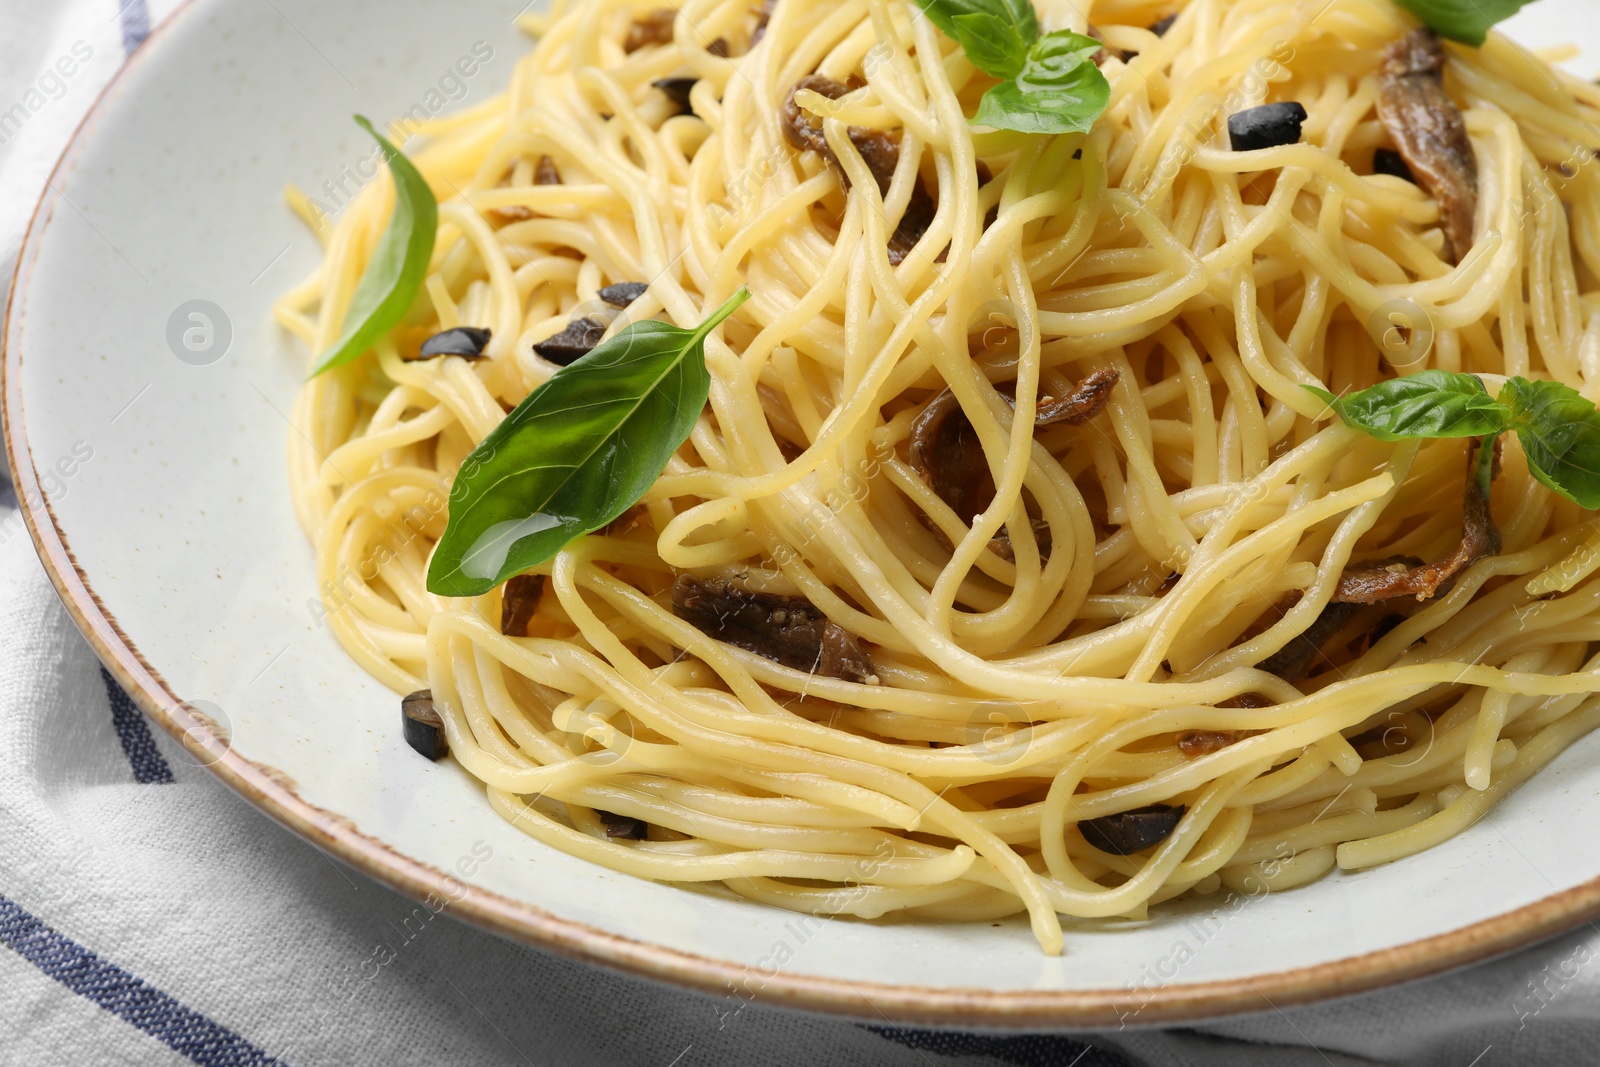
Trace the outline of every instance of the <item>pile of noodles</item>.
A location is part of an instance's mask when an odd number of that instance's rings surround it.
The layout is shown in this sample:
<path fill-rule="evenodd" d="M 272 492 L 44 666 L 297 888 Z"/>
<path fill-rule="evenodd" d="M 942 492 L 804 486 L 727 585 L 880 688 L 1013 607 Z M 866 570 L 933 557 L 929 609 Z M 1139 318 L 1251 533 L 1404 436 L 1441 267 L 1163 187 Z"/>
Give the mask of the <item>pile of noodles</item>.
<path fill-rule="evenodd" d="M 1512 441 L 1491 498 L 1502 545 L 1432 596 L 1364 607 L 1328 638 L 1298 683 L 1259 668 L 1316 623 L 1352 562 L 1447 556 L 1461 540 L 1468 441 L 1387 444 L 1342 427 L 1301 384 L 1343 392 L 1424 368 L 1556 379 L 1600 399 L 1600 92 L 1493 34 L 1481 50 L 1450 45 L 1444 84 L 1463 112 L 1480 170 L 1476 241 L 1456 266 L 1446 255 L 1438 205 L 1416 184 L 1372 171 L 1373 150 L 1393 145 L 1374 108 L 1383 50 L 1417 25 L 1389 0 L 1122 0 L 1040 6 L 1043 25 L 1100 35 L 1112 104 L 1090 133 L 1046 138 L 968 126 L 989 80 L 907 0 L 777 0 L 768 18 L 746 0 L 688 0 L 665 43 L 626 48 L 659 0 L 558 0 L 502 96 L 432 123 L 408 148 L 440 200 L 437 249 L 411 318 L 368 357 L 307 382 L 294 409 L 289 468 L 330 625 L 350 656 L 400 694 L 430 688 L 455 760 L 484 784 L 493 810 L 548 845 L 645 879 L 722 884 L 742 897 L 819 915 L 982 921 L 1025 911 L 1046 952 L 1062 950 L 1061 917 L 1139 916 L 1161 900 L 1246 886 L 1278 889 L 1408 856 L 1456 835 L 1600 720 L 1600 540 L 1588 514 L 1536 483 Z M 526 637 L 501 633 L 500 590 L 469 600 L 430 595 L 424 579 L 455 471 L 509 409 L 558 370 L 532 349 L 581 315 L 695 325 L 743 285 L 754 295 L 706 344 L 712 394 L 696 429 L 637 508 L 535 570 L 548 578 Z M 861 644 L 876 685 L 797 670 L 707 634 L 673 610 L 671 585 L 685 573 L 808 601 Z M 324 265 L 280 301 L 278 319 L 317 356 L 331 345 L 394 200 L 385 176 L 331 220 L 291 193 L 326 243 Z M 955 514 L 910 462 L 916 416 L 948 387 L 983 447 L 996 495 L 979 515 Z M 838 165 L 786 143 L 778 113 L 798 80 L 815 73 L 863 88 L 825 110 Z M 1124 857 L 1089 845 L 1077 824 L 1153 805 L 1185 810 L 1158 846 Z M 1301 101 L 1308 113 L 1300 143 L 1243 154 L 1229 150 L 1227 116 L 1267 101 Z M 1119 373 L 1105 411 L 1087 423 L 1032 431 L 1036 408 L 1102 368 Z M 851 146 L 848 126 L 894 132 L 901 160 L 884 194 Z M 486 359 L 415 359 L 421 340 L 457 324 L 491 329 Z M 885 248 L 920 181 L 938 209 L 910 255 L 894 265 Z M 648 281 L 648 293 L 619 314 L 595 297 L 603 285 Z M 654 80 L 697 77 L 684 114 Z M 1007 560 L 990 541 L 1033 525 Z M 1211 734 L 1232 742 L 1186 751 L 1179 740 Z M 547 155 L 562 184 L 535 181 Z"/>

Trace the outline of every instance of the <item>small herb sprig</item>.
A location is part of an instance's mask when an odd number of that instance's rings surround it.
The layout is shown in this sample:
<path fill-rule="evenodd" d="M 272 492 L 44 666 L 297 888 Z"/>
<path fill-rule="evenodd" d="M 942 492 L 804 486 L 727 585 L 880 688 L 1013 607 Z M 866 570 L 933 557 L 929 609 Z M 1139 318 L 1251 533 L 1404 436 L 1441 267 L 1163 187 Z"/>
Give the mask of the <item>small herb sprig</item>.
<path fill-rule="evenodd" d="M 345 364 L 365 353 L 406 315 L 421 286 L 433 251 L 437 227 L 437 202 L 425 179 L 395 146 L 376 132 L 369 120 L 357 114 L 355 121 L 379 143 L 394 180 L 396 195 L 391 218 L 359 280 L 346 313 L 342 335 L 318 360 L 311 376 Z"/>
<path fill-rule="evenodd" d="M 508 578 L 555 556 L 571 540 L 609 524 L 651 488 L 674 453 L 690 435 L 708 399 L 710 383 L 703 343 L 713 330 L 751 296 L 743 288 L 692 331 L 655 320 L 636 321 L 556 373 L 526 397 L 465 459 L 451 489 L 448 524 L 430 563 L 426 588 L 438 595 L 461 597 L 483 594 Z"/>
<path fill-rule="evenodd" d="M 1385 441 L 1496 436 L 1507 431 L 1516 433 L 1533 476 L 1551 490 L 1589 510 L 1600 510 L 1600 410 L 1570 387 L 1554 381 L 1510 377 L 1495 398 L 1475 375 L 1429 369 L 1339 397 L 1319 388 L 1305 385 L 1349 426 Z"/>
<path fill-rule="evenodd" d="M 971 63 L 1002 82 L 986 92 L 971 123 L 1026 133 L 1052 135 L 1089 131 L 1109 104 L 1110 86 L 1092 58 L 1104 45 L 1090 37 L 1066 30 L 1043 34 L 1030 0 L 915 0 L 933 23 L 961 46 Z"/>
<path fill-rule="evenodd" d="M 1515 14 L 1533 0 L 1394 0 L 1398 5 L 1409 11 L 1425 24 L 1444 37 L 1473 46 L 1482 46 L 1491 27 Z"/>

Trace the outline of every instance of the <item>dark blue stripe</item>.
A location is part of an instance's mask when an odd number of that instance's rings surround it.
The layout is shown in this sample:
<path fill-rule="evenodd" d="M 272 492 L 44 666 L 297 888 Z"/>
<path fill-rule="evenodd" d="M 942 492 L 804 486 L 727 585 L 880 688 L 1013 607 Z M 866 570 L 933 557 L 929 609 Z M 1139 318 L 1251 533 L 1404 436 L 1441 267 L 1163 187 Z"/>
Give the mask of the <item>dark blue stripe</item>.
<path fill-rule="evenodd" d="M 120 15 L 122 41 L 125 53 L 131 54 L 150 34 L 149 14 L 146 0 L 122 0 Z"/>
<path fill-rule="evenodd" d="M 170 767 L 157 748 L 144 717 L 138 708 L 107 670 L 102 666 L 101 673 L 110 705 L 114 728 L 137 781 L 142 784 L 167 784 L 175 781 Z"/>
<path fill-rule="evenodd" d="M 1120 1055 L 1068 1037 L 1044 1034 L 999 1036 L 878 1026 L 867 1026 L 869 1031 L 903 1046 L 947 1056 L 986 1056 L 1019 1067 L 1128 1067 L 1127 1061 Z"/>
<path fill-rule="evenodd" d="M 279 1059 L 272 1057 L 238 1035 L 198 1013 L 51 928 L 8 899 L 0 895 L 0 940 L 51 978 L 204 1067 L 285 1067 Z"/>

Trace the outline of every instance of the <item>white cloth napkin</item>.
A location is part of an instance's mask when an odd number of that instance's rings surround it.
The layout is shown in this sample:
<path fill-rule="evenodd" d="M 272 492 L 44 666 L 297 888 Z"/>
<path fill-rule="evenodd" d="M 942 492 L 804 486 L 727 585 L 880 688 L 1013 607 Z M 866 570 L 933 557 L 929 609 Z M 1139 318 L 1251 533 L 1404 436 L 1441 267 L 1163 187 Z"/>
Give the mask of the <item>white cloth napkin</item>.
<path fill-rule="evenodd" d="M 0 476 L 0 930 L 0 1065 L 199 1064 L 203 1067 L 435 1067 L 439 1065 L 658 1065 L 1053 1065 L 1057 1066 L 1412 1064 L 1443 1067 L 1592 1064 L 1600 1028 L 1600 933 L 1592 927 L 1487 966 L 1421 984 L 1314 1007 L 1280 1012 L 1264 1000 L 1259 1015 L 1194 1029 L 1083 1035 L 983 1035 L 925 1031 L 796 1014 L 658 986 L 520 947 L 447 918 L 418 924 L 413 903 L 345 867 L 249 807 L 151 727 L 95 660 L 60 607 L 29 544 L 7 482 Z M 8 277 L 24 227 L 57 155 L 94 96 L 171 0 L 64 0 L 44 5 L 5 0 L 0 5 L 0 267 Z"/>

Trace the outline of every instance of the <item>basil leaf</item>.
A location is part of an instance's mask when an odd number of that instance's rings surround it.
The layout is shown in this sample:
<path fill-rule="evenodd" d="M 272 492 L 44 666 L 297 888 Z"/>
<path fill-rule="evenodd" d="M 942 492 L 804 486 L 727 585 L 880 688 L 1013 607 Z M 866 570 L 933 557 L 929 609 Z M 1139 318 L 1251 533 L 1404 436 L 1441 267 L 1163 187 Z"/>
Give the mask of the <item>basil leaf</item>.
<path fill-rule="evenodd" d="M 1109 104 L 1110 86 L 1092 58 L 1103 46 L 1098 40 L 1069 31 L 1057 31 L 1039 39 L 1030 47 L 1024 65 L 1014 79 L 991 88 L 982 99 L 972 124 L 1027 133 L 1051 135 L 1089 131 Z"/>
<path fill-rule="evenodd" d="M 1020 45 L 1019 51 L 1024 51 L 1040 37 L 1040 30 L 1031 0 L 915 0 L 921 8 L 941 31 L 961 44 L 975 65 L 996 76 L 1010 77 L 1010 74 L 1001 75 L 985 67 L 970 51 L 957 24 L 957 19 L 966 15 L 981 15 L 993 17 Z M 993 32 L 999 32 L 1000 27 L 993 27 Z"/>
<path fill-rule="evenodd" d="M 672 455 L 691 433 L 708 399 L 710 380 L 704 358 L 704 341 L 711 331 L 750 297 L 741 289 L 693 331 L 650 319 L 632 324 L 555 374 L 520 403 L 467 457 L 451 489 L 448 524 L 430 563 L 426 588 L 441 596 L 476 596 L 530 567 L 550 559 L 569 542 L 612 521 L 651 488 Z"/>
<path fill-rule="evenodd" d="M 1347 425 L 1386 441 L 1419 438 L 1452 438 L 1482 436 L 1497 433 L 1506 428 L 1509 414 L 1502 404 L 1489 396 L 1481 380 L 1471 375 L 1435 370 L 1428 370 L 1386 382 L 1340 397 L 1312 386 L 1303 387 L 1324 401 Z"/>
<path fill-rule="evenodd" d="M 1399 5 L 1409 11 L 1425 24 L 1444 37 L 1474 46 L 1482 46 L 1491 27 L 1516 13 L 1533 0 L 1395 0 Z"/>
<path fill-rule="evenodd" d="M 1101 42 L 1067 30 L 1042 35 L 1030 0 L 915 0 L 939 29 L 958 42 L 973 65 L 1003 82 L 987 91 L 972 122 L 977 125 L 1043 135 L 1087 132 L 1109 104 L 1110 86 L 1091 58 L 1103 48 Z"/>
<path fill-rule="evenodd" d="M 1594 404 L 1566 385 L 1552 381 L 1531 381 L 1519 377 L 1508 380 L 1499 397 L 1511 409 L 1512 421 L 1532 473 L 1537 480 L 1559 494 L 1590 510 L 1600 509 L 1600 415 Z"/>
<path fill-rule="evenodd" d="M 961 45 L 968 59 L 981 70 L 995 77 L 1007 79 L 1015 77 L 1023 67 L 1027 54 L 1027 45 L 1006 22 L 994 15 L 985 12 L 959 15 L 952 19 L 954 37 Z"/>
<path fill-rule="evenodd" d="M 367 351 L 405 316 L 423 282 L 432 255 L 437 227 L 437 203 L 425 179 L 396 147 L 376 132 L 367 118 L 357 115 L 354 120 L 380 144 L 394 180 L 396 193 L 393 214 L 358 283 L 346 313 L 342 337 L 318 360 L 311 376 L 350 362 Z"/>

